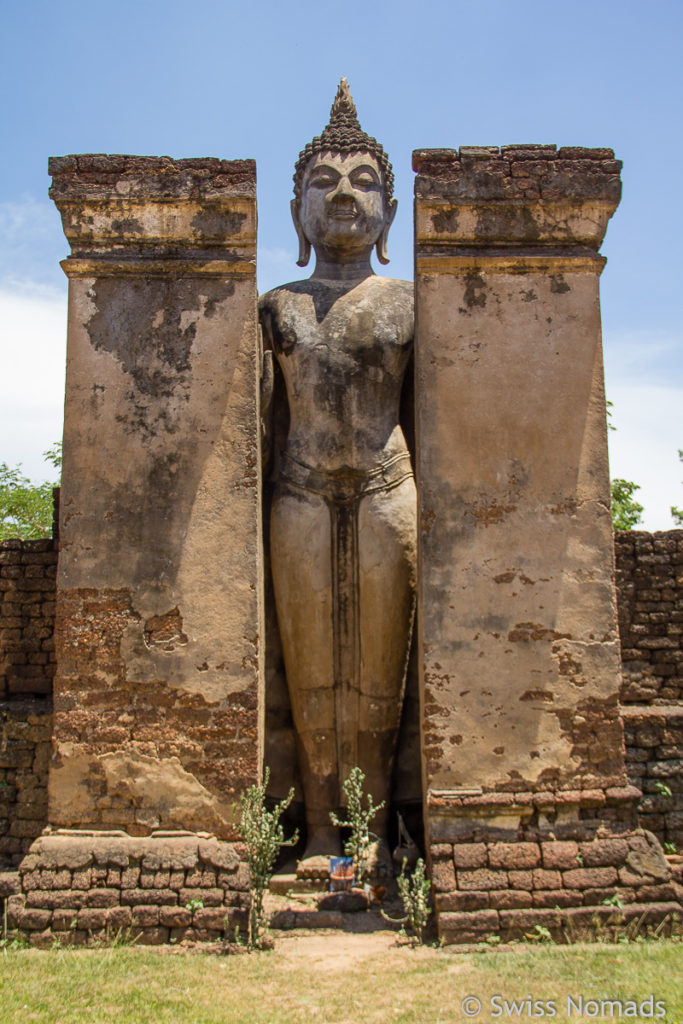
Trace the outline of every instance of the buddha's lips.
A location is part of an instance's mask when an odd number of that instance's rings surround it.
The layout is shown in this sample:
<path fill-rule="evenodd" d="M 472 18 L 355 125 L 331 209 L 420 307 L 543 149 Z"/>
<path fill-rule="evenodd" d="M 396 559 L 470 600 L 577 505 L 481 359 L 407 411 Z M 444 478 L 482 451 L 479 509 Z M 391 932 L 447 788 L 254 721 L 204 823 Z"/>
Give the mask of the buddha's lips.
<path fill-rule="evenodd" d="M 330 211 L 329 216 L 331 220 L 355 220 L 357 216 L 356 210 L 346 209 L 342 210 L 338 209 Z"/>

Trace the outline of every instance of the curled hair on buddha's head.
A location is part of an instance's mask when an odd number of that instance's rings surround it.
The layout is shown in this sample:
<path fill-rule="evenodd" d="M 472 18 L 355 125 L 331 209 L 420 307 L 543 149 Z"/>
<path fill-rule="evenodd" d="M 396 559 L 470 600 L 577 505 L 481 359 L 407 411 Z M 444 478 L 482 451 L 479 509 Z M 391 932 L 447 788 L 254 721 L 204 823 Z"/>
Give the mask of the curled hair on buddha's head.
<path fill-rule="evenodd" d="M 294 183 L 295 202 L 300 203 L 301 199 L 304 174 L 309 161 L 318 154 L 329 151 L 344 154 L 366 152 L 376 159 L 383 175 L 385 206 L 389 208 L 393 197 L 394 177 L 392 168 L 387 155 L 379 142 L 363 131 L 358 120 L 357 111 L 349 90 L 347 79 L 343 77 L 340 81 L 330 114 L 330 120 L 320 136 L 316 136 L 301 152 L 295 166 Z"/>

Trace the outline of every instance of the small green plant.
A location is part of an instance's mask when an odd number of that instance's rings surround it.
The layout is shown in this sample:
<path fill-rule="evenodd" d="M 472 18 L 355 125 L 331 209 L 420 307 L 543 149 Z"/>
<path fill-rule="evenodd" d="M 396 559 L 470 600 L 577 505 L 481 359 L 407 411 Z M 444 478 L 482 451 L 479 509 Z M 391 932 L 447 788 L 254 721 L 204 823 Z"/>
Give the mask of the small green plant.
<path fill-rule="evenodd" d="M 607 897 L 602 900 L 602 905 L 607 906 L 612 906 L 621 909 L 623 906 L 623 902 L 618 893 L 614 893 L 611 897 Z"/>
<path fill-rule="evenodd" d="M 579 851 L 576 856 L 576 863 L 581 867 L 583 867 L 584 863 L 583 854 Z"/>
<path fill-rule="evenodd" d="M 676 844 L 673 842 L 664 842 L 664 850 L 666 854 L 671 855 L 676 855 Z"/>
<path fill-rule="evenodd" d="M 142 932 L 136 932 L 131 928 L 122 926 L 111 930 L 108 925 L 102 934 L 98 934 L 94 939 L 91 932 L 92 943 L 88 943 L 92 948 L 99 949 L 119 949 L 136 945 L 142 935 Z"/>
<path fill-rule="evenodd" d="M 371 794 L 365 795 L 363 789 L 366 774 L 356 765 L 351 771 L 343 786 L 346 799 L 347 820 L 341 820 L 334 812 L 330 812 L 330 819 L 335 826 L 350 829 L 350 835 L 345 845 L 345 855 L 353 857 L 356 882 L 362 884 L 366 881 L 370 846 L 378 837 L 368 828 L 375 815 L 386 806 L 384 801 L 375 806 Z M 363 802 L 367 798 L 367 807 L 363 808 Z"/>
<path fill-rule="evenodd" d="M 289 839 L 285 839 L 283 827 L 279 819 L 293 799 L 294 789 L 290 789 L 287 798 L 279 802 L 269 811 L 266 805 L 266 791 L 269 779 L 269 769 L 265 768 L 263 784 L 252 786 L 242 795 L 240 805 L 240 826 L 242 836 L 247 846 L 247 861 L 249 872 L 250 900 L 248 934 L 248 940 L 250 948 L 262 948 L 265 928 L 263 901 L 271 879 L 275 861 L 281 847 L 293 845 L 298 841 L 298 830 Z"/>
<path fill-rule="evenodd" d="M 401 934 L 410 941 L 412 946 L 421 944 L 431 911 L 429 895 L 432 883 L 425 877 L 425 865 L 423 859 L 419 858 L 411 874 L 406 874 L 407 860 L 403 860 L 401 872 L 397 880 L 398 889 L 404 911 L 404 917 L 395 920 L 382 911 L 382 916 L 389 922 L 402 924 Z M 406 924 L 410 930 L 411 936 L 406 932 Z"/>
<path fill-rule="evenodd" d="M 186 903 L 185 907 L 192 913 L 196 911 L 204 908 L 204 903 L 202 899 L 198 898 L 192 898 Z"/>
<path fill-rule="evenodd" d="M 550 943 L 554 940 L 551 932 L 547 927 L 537 924 L 532 932 L 526 933 L 525 938 L 530 941 L 541 943 Z"/>
<path fill-rule="evenodd" d="M 11 938 L 0 938 L 0 952 L 4 953 L 17 951 L 25 949 L 29 947 L 28 939 L 22 935 Z"/>
<path fill-rule="evenodd" d="M 665 797 L 670 798 L 672 795 L 672 791 L 670 787 L 665 783 L 658 780 L 655 784 L 655 789 L 658 794 Z"/>

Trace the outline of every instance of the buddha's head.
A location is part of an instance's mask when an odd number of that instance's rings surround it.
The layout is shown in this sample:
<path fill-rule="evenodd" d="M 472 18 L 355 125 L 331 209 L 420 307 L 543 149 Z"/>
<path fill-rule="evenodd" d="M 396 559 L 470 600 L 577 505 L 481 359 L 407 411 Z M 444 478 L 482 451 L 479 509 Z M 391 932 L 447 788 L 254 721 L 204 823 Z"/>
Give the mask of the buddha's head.
<path fill-rule="evenodd" d="M 375 246 L 379 262 L 387 265 L 387 236 L 396 211 L 396 201 L 393 197 L 394 178 L 390 162 L 381 145 L 361 129 L 346 78 L 342 78 L 331 110 L 330 121 L 320 136 L 315 137 L 300 154 L 294 173 L 294 199 L 291 204 L 292 215 L 299 240 L 299 266 L 306 266 L 310 258 L 311 247 L 342 259 L 370 253 Z"/>

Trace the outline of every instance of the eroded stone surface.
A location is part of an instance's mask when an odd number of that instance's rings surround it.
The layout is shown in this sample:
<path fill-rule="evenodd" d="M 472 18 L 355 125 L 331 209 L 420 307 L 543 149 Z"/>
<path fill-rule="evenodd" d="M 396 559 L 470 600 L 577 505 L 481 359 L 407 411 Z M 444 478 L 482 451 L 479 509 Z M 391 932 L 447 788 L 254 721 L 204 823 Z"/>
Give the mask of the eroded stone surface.
<path fill-rule="evenodd" d="M 421 500 L 421 628 L 425 757 L 428 787 L 434 791 L 479 788 L 485 791 L 584 788 L 624 784 L 622 729 L 618 714 L 619 652 L 612 578 L 613 562 L 597 280 L 603 263 L 595 254 L 619 194 L 605 153 L 593 158 L 557 154 L 551 146 L 532 163 L 529 150 L 418 153 L 416 158 L 417 300 L 419 331 L 416 387 Z M 567 207 L 560 214 L 551 203 L 553 188 Z M 531 188 L 532 182 L 549 182 L 543 195 Z"/>
<path fill-rule="evenodd" d="M 68 356 L 57 629 L 58 670 L 55 685 L 56 755 L 50 782 L 50 821 L 62 825 L 117 825 L 142 834 L 156 827 L 208 827 L 220 834 L 231 834 L 231 801 L 257 776 L 262 630 L 260 603 L 260 495 L 254 259 L 255 232 L 254 167 L 248 162 L 180 161 L 158 158 L 79 156 L 52 161 L 53 190 L 73 252 L 63 265 L 70 279 Z"/>

